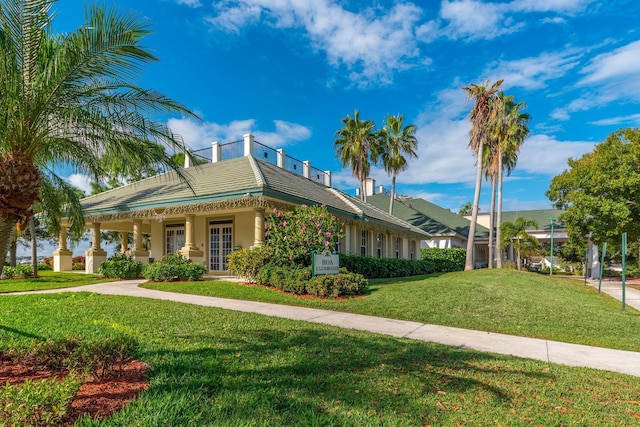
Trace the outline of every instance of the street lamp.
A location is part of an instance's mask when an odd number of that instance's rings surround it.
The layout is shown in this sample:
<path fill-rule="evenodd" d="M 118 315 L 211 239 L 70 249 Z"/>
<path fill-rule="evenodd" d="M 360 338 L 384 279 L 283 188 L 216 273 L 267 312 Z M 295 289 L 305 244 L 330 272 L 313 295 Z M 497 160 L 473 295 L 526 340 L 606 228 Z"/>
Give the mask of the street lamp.
<path fill-rule="evenodd" d="M 550 241 L 551 245 L 550 254 L 550 276 L 552 276 L 553 272 L 553 247 L 554 241 L 553 243 L 554 233 L 554 227 L 556 219 L 555 217 L 551 217 L 550 219 L 551 223 L 551 234 Z"/>

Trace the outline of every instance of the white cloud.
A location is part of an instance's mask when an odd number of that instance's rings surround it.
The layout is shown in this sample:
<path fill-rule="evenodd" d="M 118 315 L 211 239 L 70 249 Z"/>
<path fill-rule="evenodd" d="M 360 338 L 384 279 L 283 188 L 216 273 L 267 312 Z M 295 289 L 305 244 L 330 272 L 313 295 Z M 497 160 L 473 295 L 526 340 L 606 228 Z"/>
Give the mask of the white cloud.
<path fill-rule="evenodd" d="M 613 51 L 598 55 L 585 67 L 583 71 L 587 76 L 578 82 L 579 86 L 607 84 L 613 79 L 627 78 L 631 76 L 637 77 L 640 73 L 640 40 L 617 49 Z"/>
<path fill-rule="evenodd" d="M 202 5 L 202 3 L 198 0 L 177 0 L 177 3 L 180 4 L 195 8 L 203 6 Z"/>
<path fill-rule="evenodd" d="M 356 13 L 345 9 L 341 4 L 331 0 L 316 0 L 312 2 L 295 0 L 239 0 L 232 2 L 219 2 L 216 6 L 217 15 L 204 18 L 214 27 L 238 33 L 244 25 L 261 23 L 282 29 L 301 29 L 314 49 L 324 54 L 332 66 L 339 68 L 345 67 L 349 72 L 349 77 L 353 82 L 364 85 L 376 79 L 377 83 L 391 83 L 393 72 L 425 63 L 417 44 L 415 33 L 417 24 L 422 14 L 422 10 L 411 3 L 397 3 L 386 14 L 378 16 L 373 9 L 365 9 Z"/>
<path fill-rule="evenodd" d="M 440 16 L 444 19 L 450 22 L 442 31 L 451 39 L 468 38 L 475 39 L 473 38 L 491 39 L 503 34 L 512 33 L 521 29 L 523 24 L 504 25 L 503 21 L 507 10 L 507 4 L 501 3 L 486 3 L 475 0 L 466 0 L 448 1 L 446 0 L 442 2 Z"/>
<path fill-rule="evenodd" d="M 626 123 L 635 124 L 636 126 L 640 125 L 640 114 L 633 114 L 631 115 L 614 117 L 606 119 L 596 120 L 598 121 L 589 122 L 589 124 L 600 126 L 604 126 L 626 124 Z"/>
<path fill-rule="evenodd" d="M 75 173 L 66 178 L 66 179 L 70 184 L 78 188 L 87 194 L 91 194 L 91 180 L 89 176 Z"/>
<path fill-rule="evenodd" d="M 542 19 L 541 22 L 547 24 L 564 24 L 567 22 L 566 19 L 565 19 L 561 17 L 546 17 Z"/>
<path fill-rule="evenodd" d="M 538 174 L 554 176 L 566 169 L 568 158 L 579 158 L 584 154 L 593 150 L 595 145 L 593 142 L 579 141 L 559 141 L 547 135 L 533 135 L 524 142 L 518 156 L 517 170 L 532 174 Z"/>
<path fill-rule="evenodd" d="M 488 75 L 490 80 L 494 81 L 500 78 L 504 79 L 503 89 L 507 89 L 511 87 L 520 87 L 527 90 L 533 90 L 545 87 L 548 80 L 556 79 L 562 77 L 579 64 L 580 55 L 576 49 L 570 49 L 562 52 L 548 53 L 543 53 L 535 57 L 524 58 L 510 61 L 501 60 L 489 65 L 483 74 Z"/>
<path fill-rule="evenodd" d="M 311 130 L 302 125 L 280 120 L 273 120 L 275 131 L 266 131 L 259 128 L 255 119 L 239 120 L 233 121 L 226 124 L 221 124 L 210 122 L 197 122 L 189 118 L 178 119 L 173 118 L 168 121 L 167 125 L 175 133 L 181 135 L 186 145 L 193 149 L 208 148 L 211 143 L 216 141 L 221 143 L 241 140 L 244 134 L 253 133 L 257 141 L 274 148 L 280 148 L 293 143 L 311 138 Z"/>
<path fill-rule="evenodd" d="M 524 19 L 520 19 L 520 14 L 527 13 L 556 13 L 571 16 L 583 11 L 592 0 L 518 0 L 510 2 L 486 2 L 478 0 L 443 0 L 441 9 L 440 17 L 450 23 L 442 29 L 442 34 L 453 39 L 492 39 L 499 36 L 519 31 L 525 27 Z M 555 16 L 543 18 L 543 22 L 561 23 L 565 22 L 564 18 Z"/>

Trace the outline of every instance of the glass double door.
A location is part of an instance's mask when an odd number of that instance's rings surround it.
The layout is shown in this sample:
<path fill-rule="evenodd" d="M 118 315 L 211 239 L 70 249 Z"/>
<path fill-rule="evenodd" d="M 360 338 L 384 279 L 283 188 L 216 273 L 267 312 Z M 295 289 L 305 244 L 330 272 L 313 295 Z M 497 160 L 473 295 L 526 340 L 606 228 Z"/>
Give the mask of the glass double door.
<path fill-rule="evenodd" d="M 212 271 L 222 272 L 227 270 L 227 258 L 233 249 L 233 223 L 229 221 L 223 222 L 212 222 L 209 223 L 209 270 Z"/>

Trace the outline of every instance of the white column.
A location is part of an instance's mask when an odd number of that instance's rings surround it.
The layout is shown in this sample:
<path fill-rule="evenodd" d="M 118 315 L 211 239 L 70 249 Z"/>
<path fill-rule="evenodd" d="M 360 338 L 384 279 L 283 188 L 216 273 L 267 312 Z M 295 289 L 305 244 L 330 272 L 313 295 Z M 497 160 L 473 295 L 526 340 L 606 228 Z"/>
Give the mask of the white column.
<path fill-rule="evenodd" d="M 251 134 L 245 134 L 244 136 L 243 134 L 244 146 L 244 156 L 253 156 L 254 150 L 254 136 Z"/>
<path fill-rule="evenodd" d="M 221 161 L 221 148 L 220 144 L 216 141 L 212 143 L 212 158 L 211 162 L 214 163 Z"/>
<path fill-rule="evenodd" d="M 97 274 L 101 265 L 106 259 L 107 255 L 100 245 L 100 222 L 96 222 L 92 224 L 92 245 L 90 249 L 85 252 L 85 272 L 89 274 Z"/>
<path fill-rule="evenodd" d="M 596 245 L 589 239 L 588 244 L 589 253 L 588 260 L 589 260 L 588 264 L 591 271 L 589 276 L 593 279 L 598 279 L 600 276 L 600 269 L 599 250 L 598 245 Z M 554 255 L 554 259 L 556 258 Z"/>
<path fill-rule="evenodd" d="M 133 246 L 130 251 L 130 254 L 132 258 L 144 264 L 149 263 L 149 253 L 144 247 L 142 243 L 142 219 L 133 219 Z"/>
<path fill-rule="evenodd" d="M 310 165 L 311 167 L 310 161 L 303 161 L 303 176 L 306 178 L 310 178 Z"/>
<path fill-rule="evenodd" d="M 284 149 L 277 149 L 277 166 L 283 169 L 286 167 L 286 153 Z"/>
<path fill-rule="evenodd" d="M 55 272 L 72 271 L 72 252 L 68 250 L 67 245 L 67 230 L 66 226 L 62 225 L 60 230 L 59 237 L 59 247 L 53 253 L 53 258 L 54 264 L 53 268 Z"/>
<path fill-rule="evenodd" d="M 180 253 L 187 258 L 194 262 L 198 263 L 202 263 L 204 260 L 204 252 L 198 249 L 195 245 L 195 214 L 185 214 L 185 242 L 184 246 L 180 249 Z"/>
<path fill-rule="evenodd" d="M 254 212 L 254 242 L 251 248 L 259 247 L 264 245 L 265 225 L 265 219 L 263 210 L 257 208 Z"/>

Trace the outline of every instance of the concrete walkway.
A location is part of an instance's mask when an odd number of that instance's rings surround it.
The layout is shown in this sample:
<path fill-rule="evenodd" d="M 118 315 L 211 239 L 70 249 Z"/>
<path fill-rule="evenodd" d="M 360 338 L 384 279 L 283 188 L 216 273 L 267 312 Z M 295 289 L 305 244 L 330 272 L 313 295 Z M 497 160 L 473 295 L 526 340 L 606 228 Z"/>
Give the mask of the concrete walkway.
<path fill-rule="evenodd" d="M 616 299 L 622 302 L 622 282 L 619 280 L 615 281 L 607 280 L 602 280 L 601 293 L 607 294 Z M 640 311 L 640 290 L 630 287 L 627 281 L 625 288 L 625 303 L 627 307 L 632 307 Z M 599 285 L 599 279 L 587 279 L 587 284 L 598 290 Z M 637 281 L 633 282 L 633 285 L 638 285 Z"/>
<path fill-rule="evenodd" d="M 260 314 L 264 315 L 323 324 L 436 343 L 488 352 L 533 359 L 571 366 L 587 367 L 640 376 L 640 353 L 581 345 L 531 338 L 427 324 L 423 323 L 317 309 L 258 302 L 192 295 L 153 290 L 137 287 L 145 280 L 131 280 L 90 285 L 71 288 L 8 294 L 3 295 L 69 292 L 93 292 L 101 294 L 151 298 Z M 616 290 L 612 284 L 611 289 Z"/>

